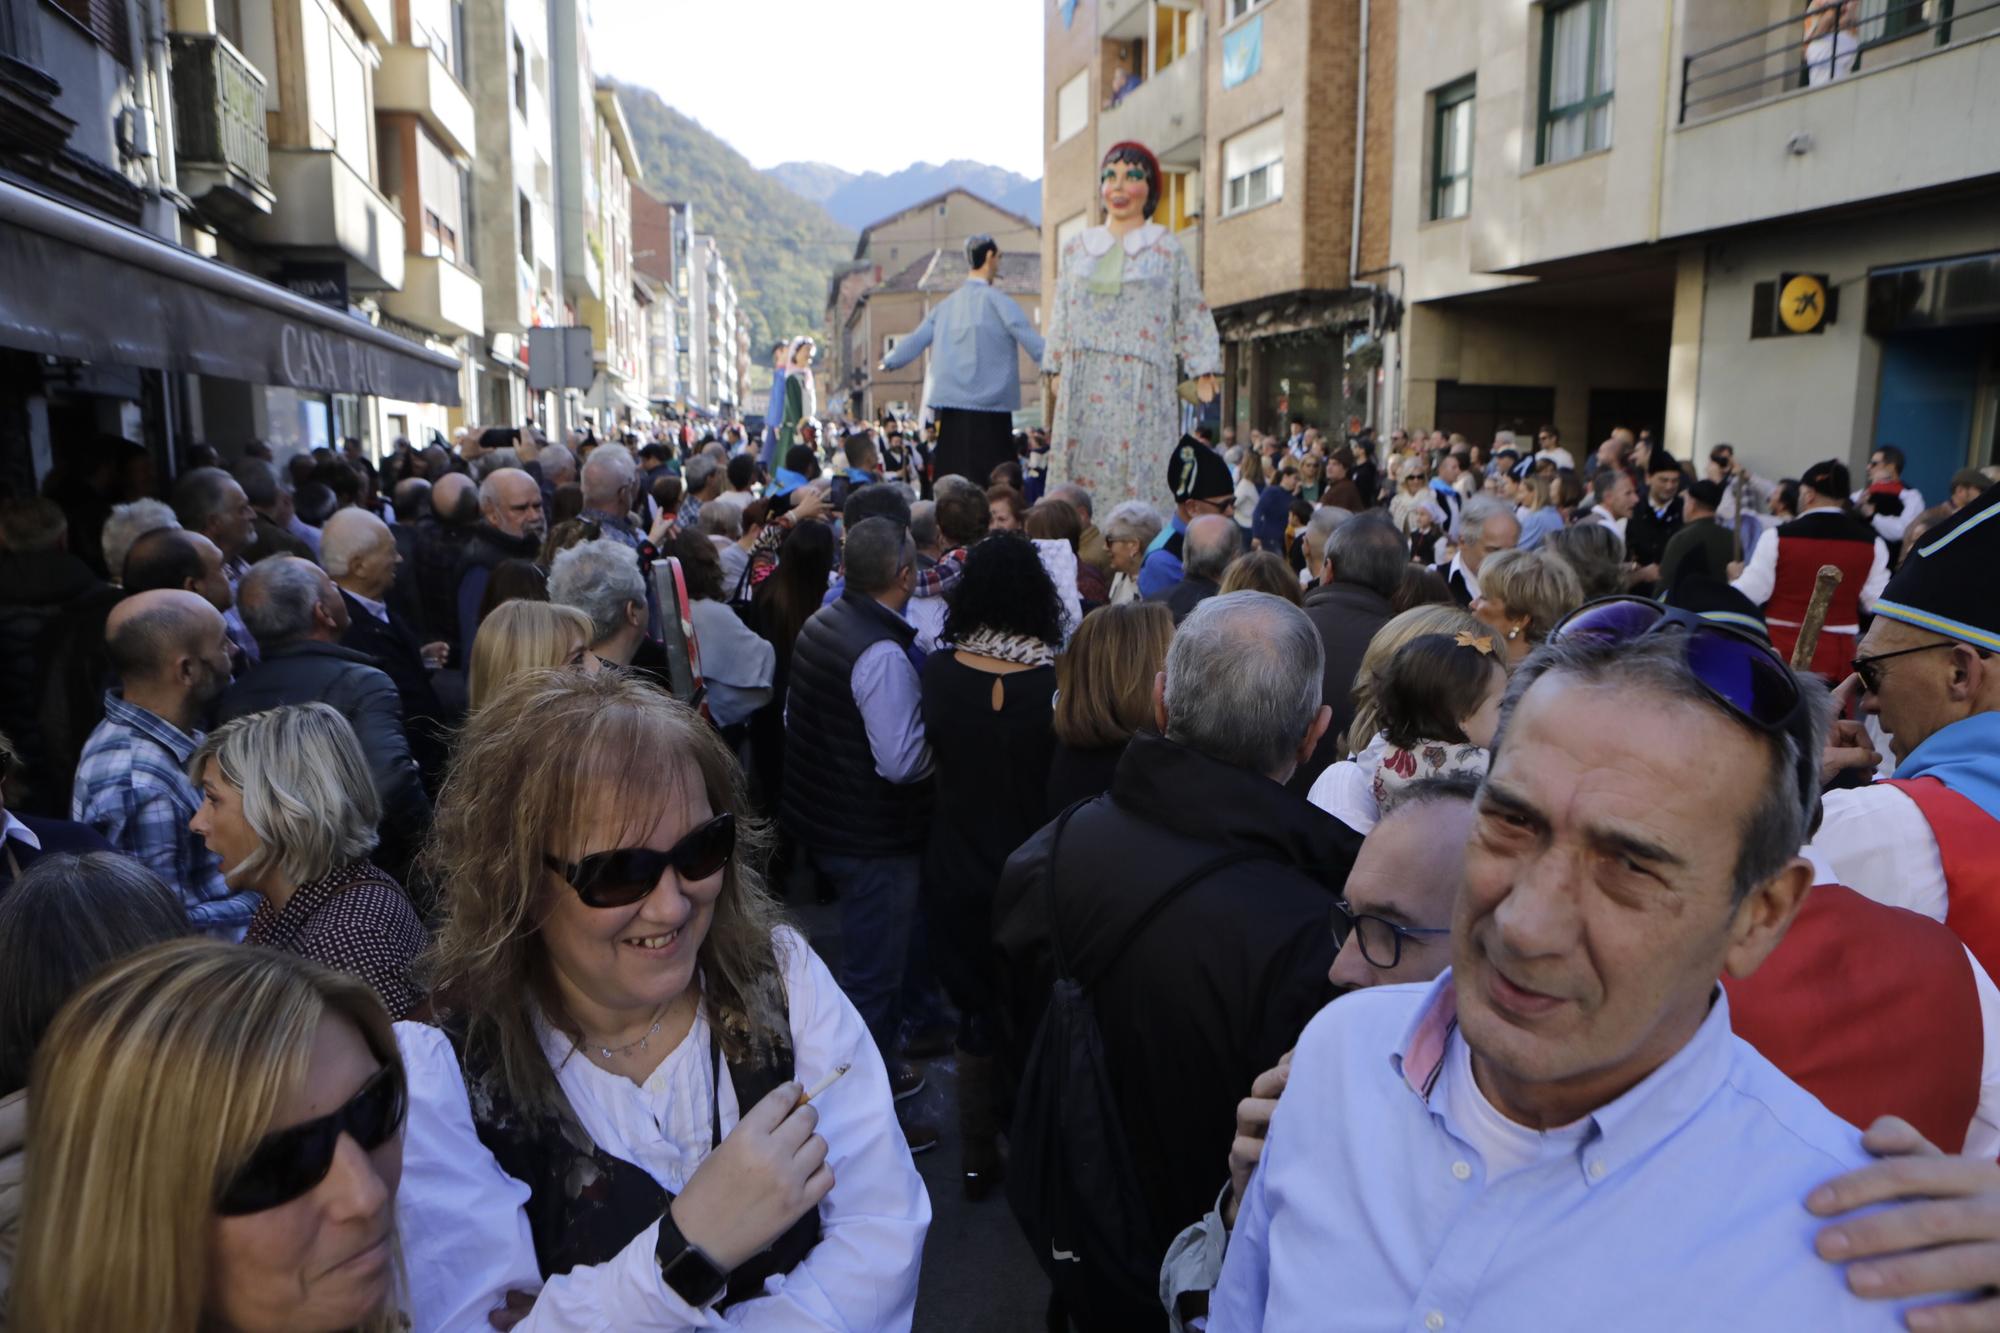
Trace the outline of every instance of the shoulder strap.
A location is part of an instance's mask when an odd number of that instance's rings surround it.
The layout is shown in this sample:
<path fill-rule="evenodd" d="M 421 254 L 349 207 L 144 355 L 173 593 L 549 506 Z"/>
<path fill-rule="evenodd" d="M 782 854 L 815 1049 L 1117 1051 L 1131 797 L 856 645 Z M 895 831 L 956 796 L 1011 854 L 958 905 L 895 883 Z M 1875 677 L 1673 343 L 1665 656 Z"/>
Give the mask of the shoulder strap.
<path fill-rule="evenodd" d="M 1057 876 L 1059 851 L 1062 834 L 1070 817 L 1087 801 L 1080 801 L 1059 815 L 1052 838 L 1047 876 L 1044 884 L 1051 942 L 1058 979 L 1076 981 L 1087 989 L 1108 974 L 1125 952 L 1164 909 L 1195 885 L 1221 869 L 1249 858 L 1235 850 L 1200 864 L 1161 893 L 1122 933 L 1092 977 L 1083 979 L 1071 966 L 1061 943 L 1062 934 L 1054 886 Z"/>

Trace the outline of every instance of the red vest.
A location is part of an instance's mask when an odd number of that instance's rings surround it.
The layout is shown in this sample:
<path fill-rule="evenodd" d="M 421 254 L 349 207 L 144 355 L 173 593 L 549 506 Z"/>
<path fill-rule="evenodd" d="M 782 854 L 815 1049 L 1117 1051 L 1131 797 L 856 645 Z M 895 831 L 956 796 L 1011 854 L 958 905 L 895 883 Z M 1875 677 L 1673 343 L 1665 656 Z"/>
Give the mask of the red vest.
<path fill-rule="evenodd" d="M 1874 902 L 1839 884 L 1813 887 L 1787 934 L 1763 965 L 1748 979 L 1724 978 L 1732 1029 L 1841 1118 L 1862 1129 L 1882 1115 L 1901 1116 L 1947 1153 L 1959 1152 L 1978 1105 L 1984 1056 L 1983 1023 L 1974 974 L 1957 935 L 1924 915 Z"/>
<path fill-rule="evenodd" d="M 1789 661 L 1821 566 L 1831 564 L 1842 570 L 1842 579 L 1834 593 L 1825 622 L 1829 626 L 1856 626 L 1860 615 L 1859 595 L 1873 568 L 1876 534 L 1854 515 L 1838 510 L 1814 510 L 1777 528 L 1772 536 L 1779 542 L 1773 591 L 1764 609 L 1774 648 Z M 1853 632 L 1822 632 L 1811 666 L 1815 673 L 1832 681 L 1846 678 L 1858 639 Z"/>
<path fill-rule="evenodd" d="M 1991 976 L 2000 979 L 2000 828 L 1999 824 L 1980 807 L 1933 777 L 1888 781 L 1914 802 L 1928 823 L 1939 848 L 1948 894 L 1946 924 L 1956 933 Z"/>

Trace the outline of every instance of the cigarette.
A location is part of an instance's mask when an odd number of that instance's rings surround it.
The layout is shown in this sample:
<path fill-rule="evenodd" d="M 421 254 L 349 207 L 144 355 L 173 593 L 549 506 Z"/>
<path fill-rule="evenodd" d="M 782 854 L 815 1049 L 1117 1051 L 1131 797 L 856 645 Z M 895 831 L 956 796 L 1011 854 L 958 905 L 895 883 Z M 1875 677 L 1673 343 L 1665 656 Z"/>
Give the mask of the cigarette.
<path fill-rule="evenodd" d="M 835 1082 L 850 1070 L 851 1063 L 842 1063 L 836 1067 L 823 1078 L 802 1097 L 799 1106 L 807 1105 L 824 1092 Z"/>

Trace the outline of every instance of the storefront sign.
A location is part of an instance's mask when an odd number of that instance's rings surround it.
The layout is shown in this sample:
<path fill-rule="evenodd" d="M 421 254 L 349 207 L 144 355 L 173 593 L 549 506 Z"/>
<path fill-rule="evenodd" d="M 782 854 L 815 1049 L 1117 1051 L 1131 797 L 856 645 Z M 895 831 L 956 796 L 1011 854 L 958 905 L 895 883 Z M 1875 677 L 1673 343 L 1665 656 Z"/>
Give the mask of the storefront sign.
<path fill-rule="evenodd" d="M 301 296 L 328 306 L 345 314 L 349 311 L 350 299 L 347 268 L 344 262 L 293 262 L 282 265 L 276 278 L 279 285 Z"/>
<path fill-rule="evenodd" d="M 1830 319 L 1828 280 L 1825 275 L 1805 274 L 1781 275 L 1777 314 L 1783 327 L 1795 334 L 1818 332 Z"/>

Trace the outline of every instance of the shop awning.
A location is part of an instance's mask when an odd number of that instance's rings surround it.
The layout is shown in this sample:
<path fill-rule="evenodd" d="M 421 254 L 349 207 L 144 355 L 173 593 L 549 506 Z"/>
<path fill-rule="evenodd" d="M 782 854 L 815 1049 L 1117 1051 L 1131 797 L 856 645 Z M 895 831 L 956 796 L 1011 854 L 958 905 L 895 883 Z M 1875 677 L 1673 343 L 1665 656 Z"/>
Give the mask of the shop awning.
<path fill-rule="evenodd" d="M 209 375 L 307 391 L 372 394 L 410 402 L 459 405 L 459 362 L 264 280 L 8 182 L 0 180 L 0 346 L 88 361 Z"/>

